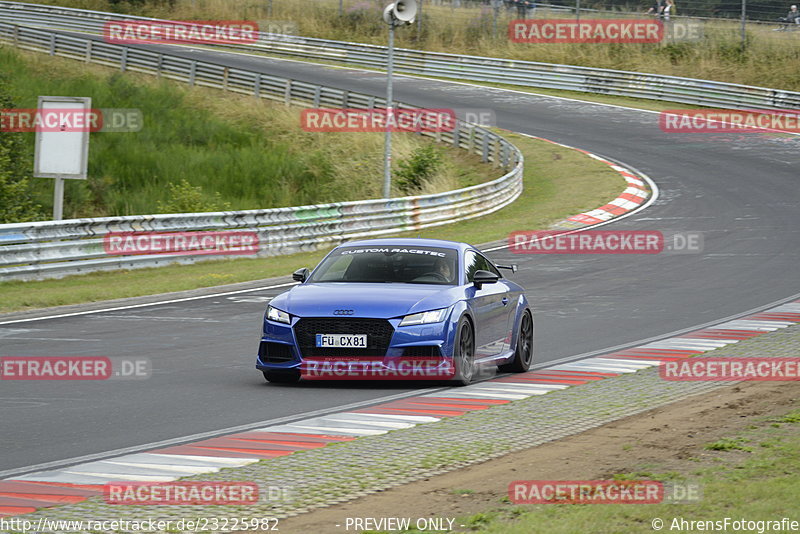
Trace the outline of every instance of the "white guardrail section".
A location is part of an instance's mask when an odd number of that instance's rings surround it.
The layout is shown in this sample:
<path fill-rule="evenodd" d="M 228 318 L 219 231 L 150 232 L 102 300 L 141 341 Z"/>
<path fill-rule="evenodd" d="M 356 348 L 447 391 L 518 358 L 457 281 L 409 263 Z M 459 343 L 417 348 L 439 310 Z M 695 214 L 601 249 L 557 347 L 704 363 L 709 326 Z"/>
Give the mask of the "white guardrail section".
<path fill-rule="evenodd" d="M 796 92 L 696 79 L 583 67 L 402 49 L 395 49 L 395 69 L 399 72 L 438 77 L 632 97 L 659 100 L 710 107 L 738 109 L 800 109 L 800 93 Z M 386 47 L 277 34 L 261 33 L 258 43 L 228 47 L 294 57 L 319 59 L 345 64 L 384 69 L 386 64 Z M 25 25 L 35 25 L 101 34 L 104 22 L 111 20 L 158 20 L 149 18 L 40 5 L 0 1 L 0 20 Z"/>
<path fill-rule="evenodd" d="M 513 202 L 522 192 L 523 156 L 517 148 L 500 136 L 476 125 L 458 121 L 452 132 L 422 133 L 441 142 L 481 156 L 482 160 L 504 169 L 505 175 L 487 183 L 438 194 L 281 208 L 209 213 L 171 214 L 82 219 L 0 225 L 0 279 L 41 279 L 100 270 L 157 266 L 169 263 L 186 263 L 211 258 L 207 255 L 156 255 L 118 256 L 106 254 L 102 238 L 112 232 L 153 232 L 253 230 L 259 235 L 259 256 L 286 254 L 328 246 L 349 239 L 415 230 L 450 223 L 491 213 Z M 385 99 L 197 60 L 187 59 L 0 22 L 0 42 L 21 48 L 116 67 L 122 70 L 148 73 L 198 86 L 212 87 L 300 106 L 371 109 L 386 107 Z M 404 104 L 394 104 L 399 108 L 412 109 Z"/>

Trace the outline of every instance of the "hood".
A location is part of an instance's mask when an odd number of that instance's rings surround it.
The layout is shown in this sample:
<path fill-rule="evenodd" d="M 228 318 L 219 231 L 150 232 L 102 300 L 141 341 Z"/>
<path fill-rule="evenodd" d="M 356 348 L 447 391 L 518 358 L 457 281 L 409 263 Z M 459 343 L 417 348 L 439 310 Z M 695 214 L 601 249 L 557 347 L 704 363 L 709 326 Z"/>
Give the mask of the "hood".
<path fill-rule="evenodd" d="M 293 315 L 301 317 L 335 317 L 334 310 L 353 310 L 352 317 L 379 318 L 390 318 L 433 309 L 448 307 L 454 302 L 454 292 L 458 290 L 453 286 L 409 284 L 341 283 L 340 282 L 300 284 L 272 300 L 270 304 Z"/>

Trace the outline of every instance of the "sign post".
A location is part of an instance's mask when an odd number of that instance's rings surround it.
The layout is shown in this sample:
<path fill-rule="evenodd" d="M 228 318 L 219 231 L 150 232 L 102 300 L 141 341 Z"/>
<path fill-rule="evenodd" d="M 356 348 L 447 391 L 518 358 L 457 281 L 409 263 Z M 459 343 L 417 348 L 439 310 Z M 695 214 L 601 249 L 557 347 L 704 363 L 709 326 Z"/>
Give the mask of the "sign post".
<path fill-rule="evenodd" d="M 87 179 L 88 150 L 90 127 L 88 119 L 91 113 L 91 97 L 74 97 L 40 96 L 38 100 L 38 112 L 41 124 L 36 130 L 34 168 L 34 177 L 55 178 L 53 212 L 53 220 L 61 220 L 63 216 L 64 179 Z"/>

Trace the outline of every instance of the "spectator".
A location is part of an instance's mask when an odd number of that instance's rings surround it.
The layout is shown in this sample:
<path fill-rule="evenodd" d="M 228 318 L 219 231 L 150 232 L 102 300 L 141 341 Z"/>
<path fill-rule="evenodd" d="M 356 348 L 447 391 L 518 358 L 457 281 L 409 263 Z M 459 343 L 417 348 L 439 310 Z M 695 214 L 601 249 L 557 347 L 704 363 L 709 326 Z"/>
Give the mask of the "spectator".
<path fill-rule="evenodd" d="M 517 9 L 517 17 L 521 19 L 526 19 L 528 14 L 529 10 L 535 9 L 535 0 L 514 0 L 514 4 Z"/>
<path fill-rule="evenodd" d="M 670 16 L 675 14 L 676 10 L 675 3 L 674 5 L 674 0 L 666 0 L 666 3 L 663 8 L 661 14 L 662 14 L 661 18 L 666 21 L 670 21 Z"/>
<path fill-rule="evenodd" d="M 648 9 L 647 13 L 648 15 L 661 16 L 664 6 L 664 0 L 655 0 L 653 6 Z"/>
<path fill-rule="evenodd" d="M 787 15 L 787 22 L 793 22 L 797 25 L 800 25 L 800 11 L 798 11 L 797 5 L 792 5 Z"/>
<path fill-rule="evenodd" d="M 778 20 L 784 23 L 781 27 L 776 30 L 779 31 L 787 31 L 789 24 L 793 23 L 796 25 L 800 25 L 800 11 L 798 11 L 797 5 L 792 5 L 786 17 L 779 18 Z"/>

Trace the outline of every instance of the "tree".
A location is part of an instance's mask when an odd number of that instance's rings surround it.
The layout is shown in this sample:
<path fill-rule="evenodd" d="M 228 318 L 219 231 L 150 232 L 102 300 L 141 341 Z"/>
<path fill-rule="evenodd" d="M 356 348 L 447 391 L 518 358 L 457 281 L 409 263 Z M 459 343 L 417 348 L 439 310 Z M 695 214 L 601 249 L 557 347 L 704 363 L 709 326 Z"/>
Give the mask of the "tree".
<path fill-rule="evenodd" d="M 29 166 L 26 162 L 23 140 L 20 133 L 12 133 L 0 131 L 0 223 L 14 223 L 41 220 L 45 218 L 42 208 L 33 200 L 30 188 L 30 181 Z M 0 73 L 0 109 L 10 109 L 15 107 L 8 90 L 8 80 L 6 75 Z"/>

